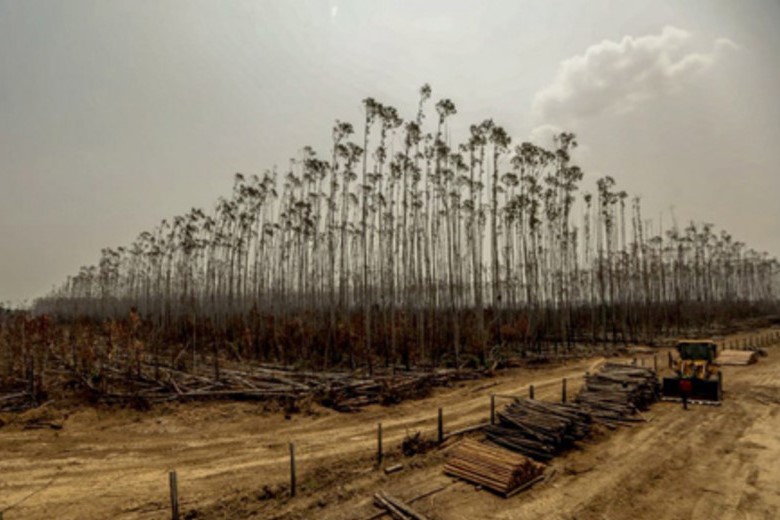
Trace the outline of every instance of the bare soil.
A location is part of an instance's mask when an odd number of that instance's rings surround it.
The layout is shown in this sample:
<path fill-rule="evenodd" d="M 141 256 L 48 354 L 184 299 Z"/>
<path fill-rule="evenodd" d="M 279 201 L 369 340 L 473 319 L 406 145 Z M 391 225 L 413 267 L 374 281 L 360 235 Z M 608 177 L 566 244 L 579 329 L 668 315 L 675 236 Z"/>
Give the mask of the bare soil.
<path fill-rule="evenodd" d="M 435 437 L 437 408 L 444 407 L 445 429 L 451 431 L 488 419 L 490 393 L 527 395 L 529 383 L 535 385 L 537 399 L 560 400 L 561 378 L 566 377 L 571 394 L 577 391 L 582 375 L 607 360 L 601 357 L 552 366 L 510 369 L 491 379 L 463 382 L 452 388 L 438 389 L 431 397 L 390 407 L 374 406 L 350 415 L 314 406 L 292 416 L 249 403 L 194 403 L 159 407 L 149 412 L 100 408 L 47 406 L 18 415 L 0 418 L 6 424 L 0 428 L 0 511 L 10 507 L 4 519 L 40 519 L 169 518 L 168 470 L 177 470 L 183 513 L 190 518 L 317 518 L 321 520 L 363 519 L 375 514 L 370 495 L 382 488 L 404 500 L 446 485 L 445 489 L 415 503 L 418 510 L 434 519 L 712 519 L 780 519 L 780 347 L 767 347 L 769 354 L 751 367 L 724 367 L 725 399 L 721 407 L 696 406 L 685 412 L 675 403 L 657 403 L 646 415 L 650 422 L 601 433 L 553 461 L 550 479 L 508 500 L 442 475 L 443 451 L 437 450 L 407 459 L 397 449 L 406 434 L 420 430 L 429 438 Z M 383 423 L 386 464 L 404 463 L 403 471 L 388 476 L 375 468 L 376 424 Z M 299 496 L 288 499 L 289 441 L 295 441 L 299 475 Z M 63 429 L 24 429 L 35 422 L 61 424 Z M 652 364 L 652 354 L 640 353 L 639 357 Z M 666 351 L 657 349 L 659 362 L 666 360 Z"/>

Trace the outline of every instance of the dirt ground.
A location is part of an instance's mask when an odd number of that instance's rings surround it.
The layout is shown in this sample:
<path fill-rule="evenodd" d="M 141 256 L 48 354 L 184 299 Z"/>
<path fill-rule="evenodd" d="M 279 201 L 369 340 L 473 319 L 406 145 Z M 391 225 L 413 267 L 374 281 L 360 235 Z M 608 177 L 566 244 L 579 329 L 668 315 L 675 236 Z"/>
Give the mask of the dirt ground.
<path fill-rule="evenodd" d="M 445 430 L 451 431 L 488 419 L 490 393 L 525 395 L 534 383 L 537 399 L 560 400 L 561 378 L 567 377 L 570 392 L 575 393 L 585 372 L 607 361 L 600 357 L 550 367 L 510 369 L 491 379 L 465 382 L 436 392 L 428 398 L 389 407 L 374 406 L 356 414 L 344 414 L 314 406 L 289 418 L 251 403 L 220 403 L 172 405 L 145 412 L 92 408 L 46 407 L 9 418 L 0 430 L 0 511 L 10 507 L 4 519 L 40 519 L 169 518 L 168 470 L 177 470 L 183 512 L 190 518 L 317 518 L 321 520 L 366 519 L 376 512 L 371 503 L 371 493 L 383 489 L 403 499 L 445 486 L 442 490 L 414 504 L 419 511 L 434 519 L 706 519 L 780 519 L 780 362 L 780 347 L 772 346 L 756 366 L 724 368 L 724 400 L 722 407 L 696 406 L 684 412 L 678 403 L 657 403 L 646 415 L 650 422 L 599 435 L 553 461 L 550 479 L 508 500 L 447 477 L 441 471 L 444 454 L 438 450 L 412 458 L 404 458 L 397 449 L 407 432 L 421 431 L 430 438 L 435 436 L 437 408 L 444 408 Z M 388 476 L 374 468 L 377 422 L 383 423 L 386 464 L 402 462 L 405 470 Z M 295 441 L 299 475 L 299 497 L 286 499 L 290 441 Z M 25 430 L 22 425 L 36 417 L 63 424 L 62 430 Z M 652 354 L 643 354 L 646 363 L 652 363 Z M 659 351 L 659 361 L 666 359 L 665 351 Z"/>

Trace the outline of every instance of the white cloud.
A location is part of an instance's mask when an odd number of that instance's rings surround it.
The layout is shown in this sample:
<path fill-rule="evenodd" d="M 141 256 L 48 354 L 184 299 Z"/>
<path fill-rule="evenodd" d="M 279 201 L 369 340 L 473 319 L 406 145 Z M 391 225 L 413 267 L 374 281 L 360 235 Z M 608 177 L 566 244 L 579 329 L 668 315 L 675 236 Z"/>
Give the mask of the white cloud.
<path fill-rule="evenodd" d="M 582 55 L 578 55 L 561 62 L 554 82 L 538 92 L 534 101 L 534 114 L 540 123 L 554 123 L 560 125 L 569 125 L 573 122 L 605 113 L 628 113 L 648 99 L 675 92 L 684 84 L 713 65 L 721 56 L 722 52 L 738 48 L 730 39 L 718 38 L 709 52 L 697 52 L 690 50 L 691 35 L 684 30 L 667 26 L 659 34 L 636 37 L 626 36 L 619 42 L 605 40 L 586 49 Z"/>
<path fill-rule="evenodd" d="M 548 148 L 552 148 L 554 144 L 554 137 L 564 131 L 563 129 L 555 125 L 549 124 L 544 124 L 536 127 L 530 132 L 529 141 L 537 145 Z"/>

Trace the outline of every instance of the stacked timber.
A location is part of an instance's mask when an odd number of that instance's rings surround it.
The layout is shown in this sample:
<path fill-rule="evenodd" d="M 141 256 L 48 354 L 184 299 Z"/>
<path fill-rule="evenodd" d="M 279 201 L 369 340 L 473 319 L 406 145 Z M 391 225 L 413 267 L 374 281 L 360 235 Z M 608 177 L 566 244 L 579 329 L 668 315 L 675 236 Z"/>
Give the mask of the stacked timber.
<path fill-rule="evenodd" d="M 715 363 L 722 366 L 727 365 L 742 366 L 752 364 L 758 361 L 758 352 L 753 350 L 722 350 L 719 354 L 715 361 Z"/>
<path fill-rule="evenodd" d="M 544 465 L 522 455 L 497 447 L 488 446 L 470 439 L 464 439 L 454 447 L 448 458 L 444 468 L 445 473 L 484 487 L 505 496 L 509 496 L 540 478 L 544 470 Z"/>
<path fill-rule="evenodd" d="M 497 414 L 499 421 L 498 425 L 490 425 L 485 428 L 486 437 L 493 443 L 539 461 L 548 461 L 557 453 L 589 434 L 592 420 L 589 414 L 576 405 L 561 403 L 548 403 L 529 399 L 519 398 Z"/>
<path fill-rule="evenodd" d="M 659 394 L 659 385 L 655 372 L 648 368 L 612 363 L 606 363 L 598 373 L 585 375 L 585 383 L 576 398 L 576 403 L 582 406 L 590 415 L 594 421 L 610 427 L 614 427 L 621 423 L 636 422 L 643 420 L 634 417 L 637 412 L 646 409 L 652 403 L 658 400 Z"/>

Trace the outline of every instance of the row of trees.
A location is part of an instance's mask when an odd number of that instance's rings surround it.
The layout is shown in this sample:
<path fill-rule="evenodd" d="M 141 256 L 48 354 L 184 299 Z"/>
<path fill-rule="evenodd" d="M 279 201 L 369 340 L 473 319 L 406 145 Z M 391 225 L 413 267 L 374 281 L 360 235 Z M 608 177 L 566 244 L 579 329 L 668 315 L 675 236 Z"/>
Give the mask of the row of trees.
<path fill-rule="evenodd" d="M 158 340 L 184 342 L 193 353 L 227 351 L 264 360 L 291 361 L 302 358 L 317 365 L 395 363 L 486 361 L 496 344 L 535 348 L 548 342 L 566 346 L 575 341 L 630 341 L 763 311 L 775 303 L 778 262 L 704 223 L 662 230 L 643 216 L 639 200 L 618 189 L 611 176 L 598 179 L 593 192 L 581 192 L 583 171 L 570 160 L 577 139 L 570 132 L 556 135 L 552 150 L 527 142 L 514 145 L 507 131 L 490 119 L 470 126 L 466 142 L 453 144 L 444 136 L 457 107 L 447 98 L 435 103 L 429 115 L 431 88 L 424 85 L 415 116 L 403 121 L 396 109 L 369 98 L 362 101 L 365 115 L 358 132 L 351 123 L 335 122 L 331 149 L 323 156 L 306 146 L 284 172 L 273 170 L 260 175 L 236 174 L 231 196 L 220 198 L 212 212 L 194 209 L 141 234 L 130 246 L 102 250 L 98 265 L 86 267 L 36 304 L 38 311 L 63 317 L 120 318 L 135 308 Z"/>

